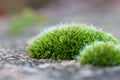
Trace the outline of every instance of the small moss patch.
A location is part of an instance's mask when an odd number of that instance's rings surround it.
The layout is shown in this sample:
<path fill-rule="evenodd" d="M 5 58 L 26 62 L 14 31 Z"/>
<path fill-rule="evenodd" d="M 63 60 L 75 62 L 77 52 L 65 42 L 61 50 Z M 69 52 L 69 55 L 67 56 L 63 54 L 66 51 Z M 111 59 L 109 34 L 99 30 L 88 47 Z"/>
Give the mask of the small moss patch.
<path fill-rule="evenodd" d="M 79 54 L 79 50 L 82 50 L 83 49 L 85 45 L 93 43 L 95 41 L 102 41 L 106 42 L 107 41 L 111 41 L 116 44 L 118 43 L 118 40 L 110 34 L 104 32 L 93 27 L 85 25 L 79 24 L 63 24 L 56 26 L 56 27 L 49 30 L 37 36 L 27 48 L 27 50 L 32 58 L 36 58 L 51 59 L 59 59 L 66 60 L 64 59 L 68 60 L 76 58 L 74 57 Z"/>
<path fill-rule="evenodd" d="M 112 66 L 119 65 L 120 63 L 120 46 L 118 45 L 116 45 L 112 42 L 96 42 L 92 44 L 85 47 L 85 49 L 81 52 L 79 53 L 81 54 L 77 57 L 78 61 L 79 61 L 83 64 L 90 64 L 98 66 Z"/>

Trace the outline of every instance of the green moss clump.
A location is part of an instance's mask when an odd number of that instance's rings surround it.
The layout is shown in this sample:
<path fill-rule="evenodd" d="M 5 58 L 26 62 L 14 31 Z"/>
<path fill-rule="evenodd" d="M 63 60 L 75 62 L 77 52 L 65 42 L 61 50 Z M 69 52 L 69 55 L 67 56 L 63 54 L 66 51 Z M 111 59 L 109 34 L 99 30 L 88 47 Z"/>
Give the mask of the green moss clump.
<path fill-rule="evenodd" d="M 91 64 L 97 66 L 115 66 L 120 64 L 120 46 L 115 44 L 111 42 L 96 42 L 92 44 L 85 47 L 85 49 L 81 52 L 80 53 L 80 54 L 77 58 L 79 62 L 80 60 L 81 64 Z"/>
<path fill-rule="evenodd" d="M 59 25 L 54 28 L 42 33 L 43 34 L 38 35 L 36 39 L 32 41 L 32 43 L 27 47 L 27 51 L 28 51 L 31 57 L 36 58 L 53 59 L 61 59 L 63 60 L 68 59 L 66 60 L 74 59 L 76 55 L 80 54 L 79 53 L 79 49 L 81 49 L 86 45 L 92 43 L 94 41 L 113 41 L 116 45 L 118 42 L 119 41 L 115 38 L 110 34 L 109 34 L 90 26 L 79 24 L 62 24 L 60 25 Z"/>

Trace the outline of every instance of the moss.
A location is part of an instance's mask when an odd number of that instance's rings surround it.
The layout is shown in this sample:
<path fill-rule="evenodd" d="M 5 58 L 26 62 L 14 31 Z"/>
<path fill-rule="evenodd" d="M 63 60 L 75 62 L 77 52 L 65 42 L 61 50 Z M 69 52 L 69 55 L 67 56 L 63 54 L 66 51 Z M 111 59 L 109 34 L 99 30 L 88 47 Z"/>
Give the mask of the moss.
<path fill-rule="evenodd" d="M 27 50 L 29 53 L 31 57 L 36 58 L 53 59 L 64 59 L 62 60 L 68 59 L 68 60 L 76 58 L 74 57 L 79 54 L 79 49 L 81 49 L 86 45 L 92 43 L 92 42 L 97 40 L 98 41 L 112 41 L 117 44 L 118 42 L 119 41 L 115 38 L 110 34 L 109 34 L 90 26 L 79 24 L 62 24 L 60 25 L 59 25 L 45 32 L 44 32 L 37 36 L 27 48 Z"/>
<path fill-rule="evenodd" d="M 12 18 L 9 23 L 8 28 L 8 32 L 12 34 L 15 34 L 22 33 L 25 28 L 26 30 L 26 27 L 30 27 L 28 26 L 32 24 L 36 25 L 40 25 L 44 23 L 44 19 L 45 17 L 43 16 L 46 16 L 41 14 L 37 15 L 33 10 L 29 9 L 25 9 L 21 14 L 17 16 Z"/>
<path fill-rule="evenodd" d="M 83 64 L 90 64 L 98 66 L 112 66 L 119 65 L 120 63 L 120 46 L 115 44 L 112 42 L 96 42 L 92 44 L 85 47 L 85 48 L 81 53 L 80 51 L 80 55 L 77 57 L 78 61 L 79 61 Z"/>

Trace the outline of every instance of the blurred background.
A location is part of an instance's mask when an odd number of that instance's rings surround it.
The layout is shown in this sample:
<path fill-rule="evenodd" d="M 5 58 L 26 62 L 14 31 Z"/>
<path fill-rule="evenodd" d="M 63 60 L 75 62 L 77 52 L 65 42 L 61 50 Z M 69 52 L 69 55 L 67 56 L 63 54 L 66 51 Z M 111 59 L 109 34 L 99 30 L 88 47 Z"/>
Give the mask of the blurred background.
<path fill-rule="evenodd" d="M 66 23 L 77 22 L 89 25 L 97 26 L 95 27 L 101 28 L 105 31 L 111 33 L 115 36 L 120 39 L 120 31 L 119 33 L 120 27 L 120 0 L 0 0 L 0 48 L 8 48 L 6 49 L 13 48 L 21 49 L 25 48 L 25 47 L 31 38 L 36 35 L 45 28 L 50 27 L 53 25 L 56 25 L 62 23 Z"/>

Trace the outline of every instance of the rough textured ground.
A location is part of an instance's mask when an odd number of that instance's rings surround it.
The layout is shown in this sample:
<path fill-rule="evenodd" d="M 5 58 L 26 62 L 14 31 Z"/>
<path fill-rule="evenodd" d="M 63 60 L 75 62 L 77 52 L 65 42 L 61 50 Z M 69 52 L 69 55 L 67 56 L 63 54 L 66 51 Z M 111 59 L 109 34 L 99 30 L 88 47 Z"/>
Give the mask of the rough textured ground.
<path fill-rule="evenodd" d="M 17 50 L 5 50 L 6 51 L 4 54 L 4 50 L 2 51 L 0 53 L 2 53 L 0 56 L 0 80 L 119 80 L 120 76 L 119 77 L 120 71 L 120 66 L 109 68 L 108 67 L 106 68 L 95 67 L 88 65 L 85 66 L 81 65 L 80 64 L 80 63 L 75 60 L 65 61 L 58 60 L 58 61 L 49 60 L 41 59 L 39 60 L 30 58 L 28 54 L 23 50 L 15 51 Z"/>
<path fill-rule="evenodd" d="M 107 68 L 98 67 L 87 65 L 86 66 L 80 65 L 80 63 L 75 60 L 66 61 L 56 60 L 58 61 L 43 59 L 34 59 L 30 58 L 28 54 L 25 50 L 28 40 L 40 32 L 43 28 L 47 28 L 45 27 L 36 27 L 30 26 L 30 28 L 26 29 L 21 34 L 17 35 L 11 35 L 6 32 L 6 31 L 8 24 L 8 20 L 10 19 L 4 18 L 1 20 L 0 21 L 0 80 L 119 80 L 120 78 L 120 66 L 112 67 L 105 67 Z M 107 14 L 97 12 L 93 14 L 89 12 L 79 13 L 81 12 L 74 12 L 68 9 L 68 12 L 67 10 L 66 15 L 63 13 L 59 13 L 62 11 L 55 11 L 56 15 L 53 15 L 46 20 L 46 24 L 43 26 L 54 25 L 61 22 L 77 22 L 89 24 L 92 24 L 96 26 L 103 26 L 98 28 L 103 28 L 103 30 L 109 32 L 113 34 L 118 38 L 120 39 L 119 33 L 120 34 L 119 29 L 120 31 L 120 25 L 119 21 L 120 19 L 118 15 L 120 13 L 114 13 L 112 14 L 108 12 Z M 69 12 L 69 15 L 67 15 L 68 14 Z"/>

